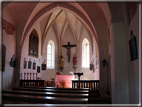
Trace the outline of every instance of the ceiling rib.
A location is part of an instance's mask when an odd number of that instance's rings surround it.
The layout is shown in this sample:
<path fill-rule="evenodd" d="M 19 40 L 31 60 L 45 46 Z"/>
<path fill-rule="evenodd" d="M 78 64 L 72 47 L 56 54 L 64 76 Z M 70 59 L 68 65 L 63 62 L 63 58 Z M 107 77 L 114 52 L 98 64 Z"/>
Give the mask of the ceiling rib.
<path fill-rule="evenodd" d="M 42 40 L 41 53 L 43 50 L 43 44 L 44 44 L 47 33 L 49 30 L 49 29 L 54 22 L 57 18 L 63 11 L 64 10 L 61 10 L 52 21 L 49 25 L 44 32 L 45 32 L 43 36 L 42 35 Z M 52 14 L 50 17 L 51 19 Z M 50 20 L 50 19 L 49 18 L 49 20 Z M 47 24 L 48 24 L 48 23 L 47 22 Z M 41 54 L 42 56 L 42 53 Z"/>
<path fill-rule="evenodd" d="M 72 30 L 76 43 L 77 43 L 77 38 L 73 27 L 70 21 L 69 21 L 67 12 L 65 11 L 67 19 L 68 22 Z"/>

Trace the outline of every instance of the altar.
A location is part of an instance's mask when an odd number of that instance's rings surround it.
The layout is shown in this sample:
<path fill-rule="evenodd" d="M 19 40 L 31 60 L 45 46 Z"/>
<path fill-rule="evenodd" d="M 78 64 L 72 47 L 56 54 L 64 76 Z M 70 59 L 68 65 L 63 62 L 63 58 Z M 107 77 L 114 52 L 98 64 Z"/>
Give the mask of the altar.
<path fill-rule="evenodd" d="M 55 87 L 61 88 L 65 87 L 63 88 L 72 88 L 72 80 L 75 80 L 75 76 L 73 75 L 56 75 L 55 82 Z"/>

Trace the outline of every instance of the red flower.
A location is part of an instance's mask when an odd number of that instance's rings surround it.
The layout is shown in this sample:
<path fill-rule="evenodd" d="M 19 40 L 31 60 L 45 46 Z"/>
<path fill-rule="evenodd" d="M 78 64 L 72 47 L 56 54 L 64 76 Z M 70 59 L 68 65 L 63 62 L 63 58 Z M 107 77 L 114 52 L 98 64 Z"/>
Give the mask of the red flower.
<path fill-rule="evenodd" d="M 60 72 L 56 72 L 57 76 L 58 75 L 62 74 Z"/>

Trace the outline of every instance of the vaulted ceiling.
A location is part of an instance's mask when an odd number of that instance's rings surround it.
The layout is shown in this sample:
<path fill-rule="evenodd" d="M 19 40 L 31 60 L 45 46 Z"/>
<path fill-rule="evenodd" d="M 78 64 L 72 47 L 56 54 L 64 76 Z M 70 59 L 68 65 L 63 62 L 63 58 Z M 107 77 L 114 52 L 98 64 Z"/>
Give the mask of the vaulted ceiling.
<path fill-rule="evenodd" d="M 24 3 L 3 3 L 3 8 L 4 10 L 6 6 L 8 10 L 9 10 L 13 18 L 13 22 L 18 32 L 15 33 L 18 35 L 23 35 L 18 38 L 22 40 L 17 42 L 21 42 L 22 45 L 25 39 L 25 36 L 29 35 L 32 30 L 30 30 L 37 22 L 40 23 L 41 31 L 41 35 L 43 40 L 44 40 L 49 29 L 52 25 L 56 29 L 58 37 L 58 39 L 62 39 L 63 38 L 64 30 L 65 32 L 67 26 L 69 25 L 72 31 L 76 42 L 77 42 L 78 39 L 77 38 L 78 29 L 82 29 L 82 25 L 86 29 L 89 36 L 90 40 L 92 40 L 92 36 L 95 36 L 96 40 L 99 36 L 105 36 L 106 34 L 107 29 L 107 25 L 110 21 L 110 15 L 108 5 L 107 3 L 58 3 L 57 8 L 52 9 L 51 12 L 46 13 L 46 11 L 50 11 L 48 9 L 49 6 L 55 3 L 41 3 L 35 2 L 31 3 L 26 2 Z M 64 9 L 60 8 L 59 10 L 58 6 L 59 6 L 62 5 Z M 71 11 L 65 6 L 70 6 Z M 85 16 L 81 17 L 76 17 L 78 16 L 76 15 L 81 16 L 81 14 Z M 86 20 L 89 21 L 85 23 L 85 20 L 82 18 L 86 18 Z M 73 11 L 77 11 L 76 13 L 74 12 L 73 14 Z M 92 26 L 92 28 L 89 28 L 89 26 Z M 93 32 L 95 33 L 91 33 L 91 31 Z M 56 7 L 56 2 L 55 5 Z M 44 11 L 45 13 L 42 12 Z M 42 15 L 42 19 L 41 17 Z"/>

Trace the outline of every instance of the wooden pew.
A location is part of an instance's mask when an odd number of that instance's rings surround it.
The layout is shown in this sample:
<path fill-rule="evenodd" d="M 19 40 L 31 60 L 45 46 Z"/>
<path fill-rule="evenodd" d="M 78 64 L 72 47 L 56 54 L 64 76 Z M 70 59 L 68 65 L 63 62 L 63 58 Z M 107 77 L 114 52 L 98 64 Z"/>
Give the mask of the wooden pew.
<path fill-rule="evenodd" d="M 19 87 L 17 88 L 13 88 L 13 90 L 3 90 L 2 93 L 2 97 L 4 102 L 12 102 L 14 104 L 16 100 L 18 104 L 22 104 L 20 103 L 23 102 L 29 104 L 33 103 L 34 104 L 86 104 L 88 103 L 88 99 L 89 91 L 88 89 L 79 89 L 65 88 L 43 87 Z"/>
<path fill-rule="evenodd" d="M 51 87 L 51 89 L 47 89 L 35 88 L 28 88 L 21 87 L 17 88 L 13 88 L 13 90 L 17 90 L 26 91 L 30 91 L 43 92 L 50 92 L 63 93 L 78 93 L 82 94 L 80 93 L 84 94 L 88 94 L 89 92 L 90 91 L 85 89 L 83 90 L 76 90 L 71 88 L 69 89 L 63 88 L 65 89 L 56 88 L 52 89 Z"/>
<path fill-rule="evenodd" d="M 60 97 L 54 97 L 40 96 L 36 96 L 36 97 L 32 95 L 23 95 L 11 94 L 3 93 L 2 96 L 3 101 L 12 101 L 16 102 L 14 101 L 21 102 L 26 102 L 36 104 L 87 104 L 88 100 L 88 98 L 68 98 L 64 97 L 66 98 Z"/>
<path fill-rule="evenodd" d="M 29 88 L 29 89 L 33 89 L 34 88 L 34 89 L 55 89 L 55 90 L 83 90 L 83 91 L 89 91 L 89 88 L 81 88 L 79 89 L 79 88 L 36 87 L 36 86 L 34 86 L 33 87 L 31 86 L 31 87 L 27 87 L 25 86 L 25 87 L 22 87 L 22 88 Z M 20 88 L 21 88 L 21 87 Z"/>
<path fill-rule="evenodd" d="M 39 96 L 54 97 L 59 97 L 74 98 L 88 98 L 89 94 L 84 94 L 74 93 L 76 94 L 72 93 L 63 93 L 49 92 L 39 92 L 33 91 L 35 92 L 31 91 L 27 91 L 13 90 L 3 90 L 2 93 L 7 94 L 23 95 L 28 95 Z"/>

